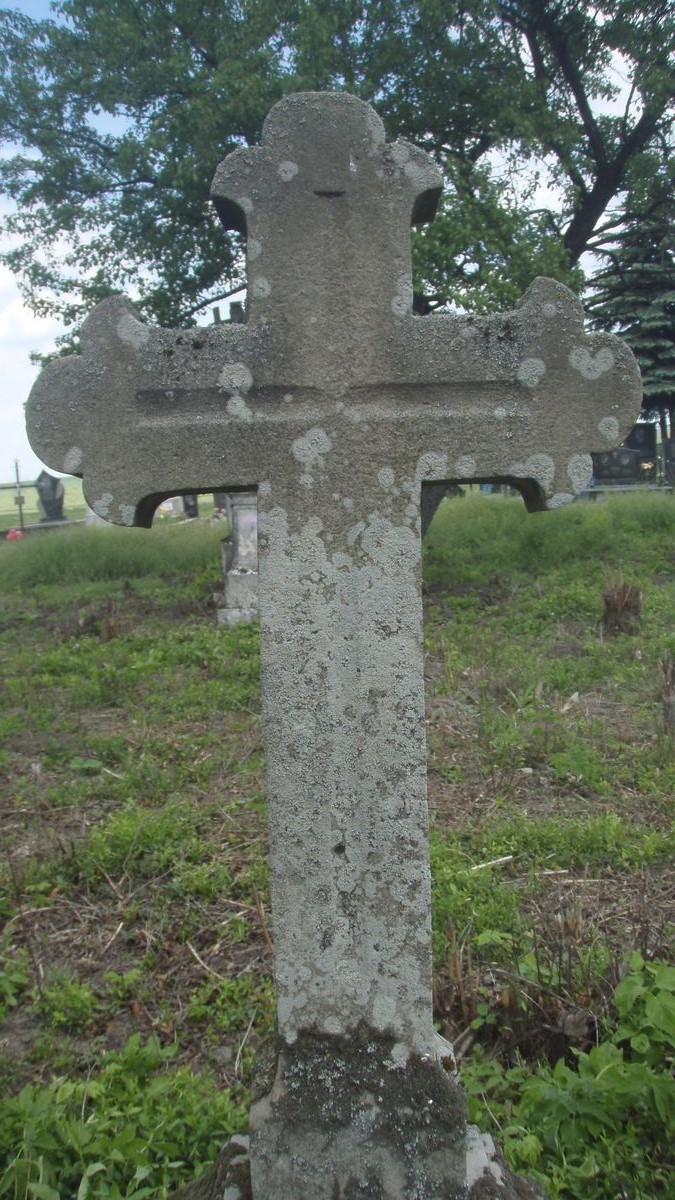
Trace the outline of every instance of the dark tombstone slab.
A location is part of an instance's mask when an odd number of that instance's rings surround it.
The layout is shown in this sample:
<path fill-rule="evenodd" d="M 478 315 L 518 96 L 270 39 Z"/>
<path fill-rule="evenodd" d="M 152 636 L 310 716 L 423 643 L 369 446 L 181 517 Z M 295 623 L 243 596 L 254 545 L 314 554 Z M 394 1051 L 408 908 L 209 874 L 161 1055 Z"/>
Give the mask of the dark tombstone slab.
<path fill-rule="evenodd" d="M 40 522 L 62 521 L 66 519 L 63 512 L 64 500 L 64 487 L 61 479 L 51 475 L 44 469 L 39 475 L 36 482 L 36 486 L 38 494 L 38 505 L 40 513 Z"/>
<path fill-rule="evenodd" d="M 657 461 L 656 425 L 643 422 L 636 424 L 618 448 L 592 455 L 594 477 L 597 484 L 629 485 L 652 482 L 656 479 Z"/>

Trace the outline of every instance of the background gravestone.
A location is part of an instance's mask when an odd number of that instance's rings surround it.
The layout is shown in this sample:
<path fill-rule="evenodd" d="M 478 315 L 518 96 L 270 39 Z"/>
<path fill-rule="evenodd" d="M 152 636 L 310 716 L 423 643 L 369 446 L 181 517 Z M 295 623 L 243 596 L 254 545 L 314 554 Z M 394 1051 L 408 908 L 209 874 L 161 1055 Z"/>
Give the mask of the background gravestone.
<path fill-rule="evenodd" d="M 52 476 L 44 469 L 39 475 L 36 482 L 41 523 L 53 521 L 62 521 L 66 519 L 63 512 L 64 500 L 64 487 L 61 479 Z"/>
<path fill-rule="evenodd" d="M 345 94 L 291 95 L 271 110 L 259 149 L 235 151 L 218 167 L 212 192 L 222 221 L 247 235 L 248 323 L 188 331 L 150 330 L 119 297 L 98 305 L 81 330 L 82 358 L 52 362 L 32 390 L 28 418 L 31 441 L 45 461 L 83 474 L 85 492 L 97 513 L 118 523 L 148 525 L 161 498 L 179 492 L 258 489 L 263 737 L 266 751 L 278 1031 L 269 1077 L 261 1082 L 251 1113 L 251 1173 L 255 1200 L 451 1199 L 471 1195 L 514 1197 L 523 1189 L 495 1161 L 487 1141 L 467 1134 L 463 1093 L 445 1068 L 451 1053 L 433 1026 L 420 555 L 420 510 L 422 484 L 496 481 L 518 488 L 530 509 L 560 506 L 587 487 L 592 467 L 589 451 L 615 445 L 632 425 L 641 402 L 639 375 L 630 352 L 610 335 L 585 335 L 580 304 L 553 280 L 536 280 L 516 309 L 502 317 L 413 316 L 409 223 L 431 219 L 440 191 L 440 174 L 427 155 L 404 142 L 389 143 L 372 108 Z"/>
<path fill-rule="evenodd" d="M 254 492 L 238 492 L 222 497 L 229 527 L 228 535 L 221 544 L 224 590 L 214 595 L 218 624 L 234 625 L 254 620 L 258 614 L 257 498 Z"/>

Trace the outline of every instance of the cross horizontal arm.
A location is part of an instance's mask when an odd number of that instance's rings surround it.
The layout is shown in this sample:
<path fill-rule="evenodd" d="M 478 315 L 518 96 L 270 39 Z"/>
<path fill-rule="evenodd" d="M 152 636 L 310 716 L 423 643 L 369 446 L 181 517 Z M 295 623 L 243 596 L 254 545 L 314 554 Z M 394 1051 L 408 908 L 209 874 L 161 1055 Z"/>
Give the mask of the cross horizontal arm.
<path fill-rule="evenodd" d="M 632 425 L 641 399 L 639 375 L 632 355 L 619 340 L 607 335 L 584 335 L 582 308 L 566 289 L 550 280 L 537 280 L 514 311 L 501 317 L 402 317 L 361 378 L 350 382 L 326 380 L 322 388 L 293 384 L 269 336 L 245 326 L 222 326 L 188 331 L 150 330 L 121 297 L 99 304 L 83 327 L 81 356 L 58 360 L 43 372 L 31 393 L 27 425 L 34 449 L 51 468 L 83 475 L 85 494 L 95 511 L 114 523 L 149 525 L 159 500 L 175 493 L 257 486 L 262 481 L 311 488 L 318 469 L 338 478 L 387 471 L 404 480 L 506 480 L 521 490 L 530 508 L 554 507 L 569 500 L 587 485 L 591 470 L 589 449 L 603 450 L 618 443 Z"/>

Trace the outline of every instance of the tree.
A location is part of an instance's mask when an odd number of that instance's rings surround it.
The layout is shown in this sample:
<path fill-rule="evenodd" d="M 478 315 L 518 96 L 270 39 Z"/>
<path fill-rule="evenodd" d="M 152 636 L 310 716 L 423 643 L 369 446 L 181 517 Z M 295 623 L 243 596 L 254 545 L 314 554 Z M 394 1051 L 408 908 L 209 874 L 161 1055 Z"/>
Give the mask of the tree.
<path fill-rule="evenodd" d="M 439 219 L 414 242 L 418 293 L 423 309 L 453 301 L 476 311 L 505 306 L 517 297 L 537 272 L 580 283 L 579 260 L 586 250 L 600 250 L 650 207 L 653 178 L 673 180 L 675 0 L 466 0 L 204 0 L 56 0 L 54 21 L 33 21 L 10 10 L 0 12 L 0 62 L 3 78 L 0 131 L 11 150 L 0 166 L 0 187 L 16 207 L 6 225 L 16 244 L 6 257 L 35 311 L 59 312 L 66 322 L 76 322 L 87 307 L 112 289 L 133 289 L 147 314 L 168 324 L 190 323 L 196 311 L 243 281 L 238 242 L 223 235 L 207 202 L 209 182 L 218 159 L 236 145 L 257 141 L 267 109 L 285 92 L 306 88 L 344 87 L 375 103 L 391 135 L 408 137 L 434 155 L 445 173 L 448 189 Z"/>
<path fill-rule="evenodd" d="M 275 24 L 263 0 L 158 3 L 154 0 L 66 0 L 55 7 L 65 22 L 35 21 L 10 11 L 1 14 L 4 86 L 0 103 L 0 130 L 17 151 L 0 165 L 0 186 L 17 207 L 5 226 L 17 244 L 5 257 L 19 278 L 27 301 L 37 312 L 56 311 L 69 324 L 111 290 L 132 288 L 147 313 L 168 324 L 187 323 L 204 302 L 242 283 L 238 242 L 224 237 L 208 199 L 210 178 L 219 159 L 238 145 L 258 139 L 265 111 L 281 96 L 279 56 L 272 46 Z"/>
<path fill-rule="evenodd" d="M 644 391 L 642 417 L 648 420 L 658 420 L 664 446 L 670 450 L 675 433 L 675 229 L 671 203 L 665 203 L 661 210 L 640 226 L 631 225 L 620 237 L 605 266 L 592 280 L 593 292 L 588 304 L 595 328 L 619 333 L 627 342 L 636 356 L 642 372 Z"/>

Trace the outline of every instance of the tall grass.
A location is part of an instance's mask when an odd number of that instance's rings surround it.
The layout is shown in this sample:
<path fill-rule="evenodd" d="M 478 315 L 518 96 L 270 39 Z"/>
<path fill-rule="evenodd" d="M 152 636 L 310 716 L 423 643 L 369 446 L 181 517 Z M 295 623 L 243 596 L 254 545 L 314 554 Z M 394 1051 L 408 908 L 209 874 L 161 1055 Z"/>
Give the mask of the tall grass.
<path fill-rule="evenodd" d="M 571 570 L 581 555 L 598 564 L 598 568 L 618 569 L 639 561 L 651 560 L 661 549 L 666 562 L 675 541 L 675 499 L 669 495 L 631 493 L 592 503 L 582 502 L 551 513 L 528 514 L 519 499 L 471 495 L 461 500 L 445 501 L 434 519 L 425 548 L 428 580 L 440 579 L 444 584 L 476 582 L 515 572 L 533 575 L 568 564 Z M 80 527 L 29 535 L 20 542 L 0 543 L 0 587 L 9 592 L 41 585 L 128 579 L 155 574 L 190 573 L 213 563 L 224 528 L 192 523 L 184 525 L 156 526 L 149 530 L 133 530 L 102 526 Z"/>
<path fill-rule="evenodd" d="M 0 585 L 4 591 L 19 591 L 45 584 L 67 584 L 83 582 L 130 579 L 150 575 L 190 574 L 211 565 L 217 557 L 219 542 L 223 535 L 223 526 L 190 523 L 155 527 L 149 530 L 125 529 L 95 525 L 32 534 L 17 542 L 0 544 Z"/>
<path fill-rule="evenodd" d="M 471 495 L 461 500 L 444 501 L 429 530 L 426 559 L 430 580 L 437 578 L 444 583 L 471 583 L 497 576 L 511 576 L 514 572 L 533 575 L 567 565 L 573 571 L 581 556 L 597 562 L 599 568 L 619 569 L 634 562 L 650 560 L 662 549 L 665 560 L 672 552 L 675 536 L 675 499 L 671 494 L 629 493 L 592 502 L 579 501 L 571 506 L 547 513 L 528 514 L 521 500 L 497 496 L 488 498 Z"/>

